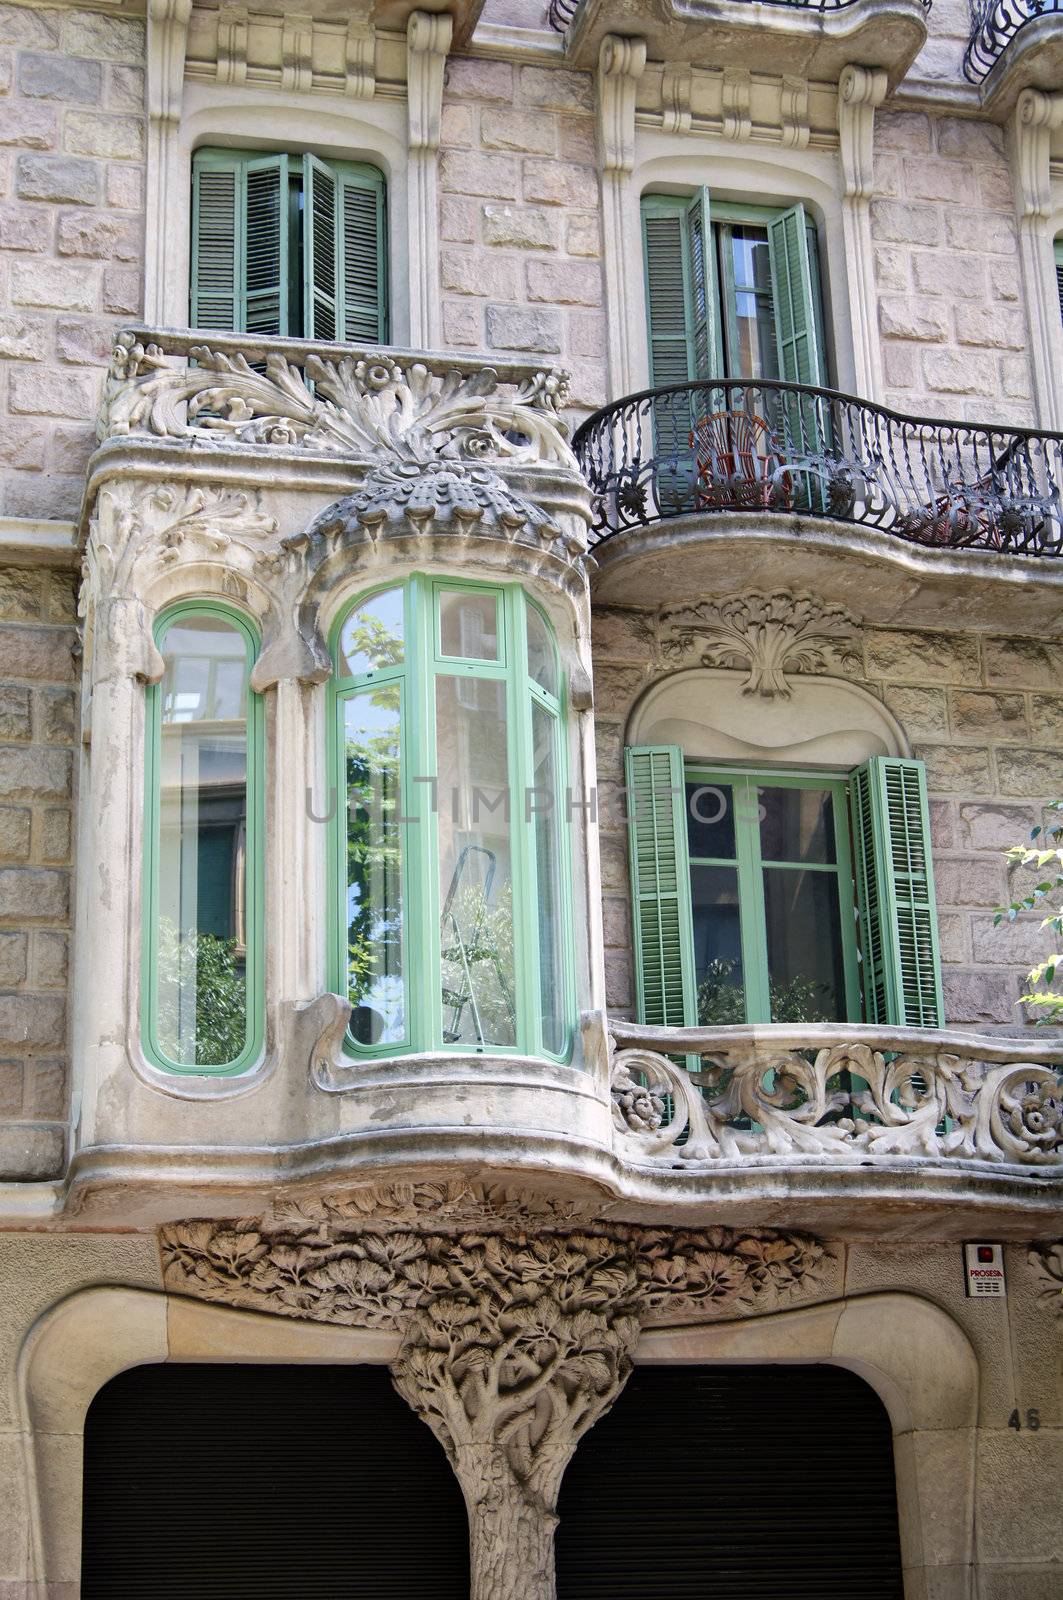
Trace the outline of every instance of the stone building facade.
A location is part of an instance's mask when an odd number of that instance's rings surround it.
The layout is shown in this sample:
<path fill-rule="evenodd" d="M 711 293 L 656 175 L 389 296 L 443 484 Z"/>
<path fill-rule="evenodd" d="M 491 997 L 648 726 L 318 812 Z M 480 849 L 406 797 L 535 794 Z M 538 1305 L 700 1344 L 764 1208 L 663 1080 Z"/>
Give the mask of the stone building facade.
<path fill-rule="evenodd" d="M 787 1484 L 809 1531 L 787 1551 L 764 1529 L 736 1557 L 739 1593 L 779 1570 L 841 1600 L 1052 1600 L 1063 1591 L 1063 1047 L 1022 1002 L 1028 969 L 1052 950 L 1039 907 L 996 922 L 1043 874 L 1005 861 L 1063 798 L 1063 22 L 1058 5 L 862 0 L 839 6 L 509 0 L 238 5 L 101 3 L 0 5 L 0 1465 L 1 1600 L 158 1592 L 232 1593 L 240 1558 L 218 1534 L 205 1580 L 195 1521 L 232 1445 L 207 1417 L 199 1472 L 145 1481 L 144 1499 L 176 1507 L 184 1548 L 165 1562 L 118 1526 L 130 1509 L 108 1496 L 122 1429 L 164 1414 L 160 1374 L 212 1364 L 235 1397 L 249 1368 L 381 1368 L 444 1451 L 468 1510 L 469 1564 L 345 1574 L 346 1592 L 533 1600 L 692 1594 L 684 1575 L 728 1568 L 713 1479 L 763 1505 L 784 1437 L 820 1441 Z M 607 1428 L 666 1394 L 691 1466 Z M 728 1447 L 740 1382 L 774 1381 L 778 1420 L 745 1452 Z M 823 1384 L 859 1379 L 882 1434 L 800 1396 L 806 1368 Z M 668 1531 L 670 1562 L 646 1538 L 611 1568 L 626 1492 Z M 842 1510 L 815 1502 L 816 1481 L 878 1485 L 850 1504 L 851 1540 L 824 1537 Z M 364 1509 L 331 1510 L 363 1553 L 382 1544 Z M 351 1447 L 386 1462 L 384 1408 Z M 429 1459 L 392 1496 L 412 1512 Z M 318 1446 L 312 1417 L 278 1471 Z"/>

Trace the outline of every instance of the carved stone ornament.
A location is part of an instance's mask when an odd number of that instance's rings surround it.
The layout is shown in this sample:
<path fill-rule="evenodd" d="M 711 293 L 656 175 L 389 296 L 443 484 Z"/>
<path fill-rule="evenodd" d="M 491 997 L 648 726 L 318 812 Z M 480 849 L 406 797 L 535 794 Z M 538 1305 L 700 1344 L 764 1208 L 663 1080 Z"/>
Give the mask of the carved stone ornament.
<path fill-rule="evenodd" d="M 1039 1298 L 1043 1306 L 1063 1318 L 1063 1241 L 1052 1244 L 1037 1246 L 1029 1251 L 1028 1259 L 1034 1270 L 1038 1283 Z"/>
<path fill-rule="evenodd" d="M 497 460 L 520 465 L 548 464 L 574 471 L 578 470 L 559 413 L 568 399 L 568 378 L 560 371 L 538 372 L 511 395 L 500 392 L 498 375 L 490 367 L 466 376 L 454 370 L 438 374 L 419 361 L 403 367 L 388 355 L 345 356 L 335 361 L 308 354 L 302 370 L 275 353 L 265 355 L 265 371 L 255 370 L 241 353 L 230 355 L 200 345 L 188 351 L 195 365 L 177 365 L 160 345 L 140 342 L 127 332 L 116 342 L 99 421 L 100 438 L 139 433 L 176 439 L 209 438 L 351 456 L 383 456 L 421 465 L 440 458 Z"/>
<path fill-rule="evenodd" d="M 397 1389 L 441 1441 L 463 1490 L 470 1519 L 473 1600 L 550 1600 L 554 1596 L 553 1537 L 561 1476 L 580 1439 L 611 1405 L 627 1380 L 640 1327 L 646 1323 L 730 1317 L 768 1310 L 821 1289 L 837 1262 L 818 1242 L 803 1235 L 721 1229 L 687 1232 L 589 1224 L 581 1229 L 436 1232 L 437 1203 L 457 1216 L 470 1205 L 483 1218 L 503 1195 L 466 1185 L 413 1184 L 391 1190 L 392 1211 L 404 1206 L 419 1229 L 380 1228 L 366 1189 L 361 1200 L 323 1201 L 316 1219 L 307 1212 L 268 1222 L 187 1221 L 159 1230 L 166 1290 L 275 1314 L 400 1331 L 403 1343 L 391 1369 Z"/>
<path fill-rule="evenodd" d="M 893 1039 L 884 1031 L 879 1048 L 852 1042 L 804 1051 L 741 1041 L 700 1047 L 701 1071 L 687 1072 L 653 1049 L 627 1048 L 615 1053 L 612 1070 L 613 1113 L 618 1151 L 631 1161 L 683 1166 L 762 1159 L 772 1156 L 811 1156 L 842 1162 L 901 1156 L 1014 1164 L 1025 1167 L 1063 1167 L 1063 1076 L 1059 1067 L 1023 1062 L 983 1063 L 975 1040 L 970 1055 L 913 1045 L 906 1029 Z"/>
<path fill-rule="evenodd" d="M 355 523 L 372 532 L 386 524 L 409 523 L 423 532 L 455 523 L 466 532 L 489 531 L 512 537 L 519 532 L 531 532 L 544 546 L 563 539 L 562 531 L 549 515 L 531 501 L 511 490 L 498 474 L 481 465 L 446 459 L 424 464 L 397 461 L 370 470 L 356 492 L 331 504 L 295 542 L 334 534 L 342 525 Z M 570 555 L 586 549 L 585 536 L 565 540 Z"/>
<path fill-rule="evenodd" d="M 856 620 L 840 606 L 825 606 L 812 596 L 777 593 L 704 601 L 663 609 L 659 618 L 660 651 L 666 660 L 679 662 L 696 652 L 702 665 L 709 667 L 746 667 L 749 671 L 742 693 L 770 698 L 791 696 L 787 675 L 798 672 L 842 673 L 859 669 L 860 658 L 854 639 Z"/>

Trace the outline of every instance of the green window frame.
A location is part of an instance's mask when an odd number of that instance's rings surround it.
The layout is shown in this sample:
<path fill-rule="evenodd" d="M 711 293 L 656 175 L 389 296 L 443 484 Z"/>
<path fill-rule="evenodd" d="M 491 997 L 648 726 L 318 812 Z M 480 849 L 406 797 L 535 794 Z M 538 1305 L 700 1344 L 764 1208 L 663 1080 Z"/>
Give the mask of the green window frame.
<path fill-rule="evenodd" d="M 194 328 L 367 344 L 387 342 L 388 321 L 386 184 L 382 172 L 369 164 L 319 159 L 316 155 L 203 148 L 194 154 L 192 168 L 192 259 L 189 314 Z"/>
<path fill-rule="evenodd" d="M 669 1027 L 696 1026 L 698 1018 L 691 884 L 691 864 L 737 868 L 741 947 L 747 1022 L 771 1021 L 762 873 L 781 866 L 836 873 L 847 1018 L 900 1026 L 943 1027 L 944 1021 L 925 770 L 921 761 L 877 756 L 848 773 L 711 766 L 686 761 L 678 746 L 629 747 L 625 754 L 638 1016 L 644 1023 Z M 767 787 L 828 788 L 834 796 L 836 864 L 763 862 L 760 857 L 757 789 Z M 736 855 L 690 859 L 684 786 L 690 783 L 732 785 L 735 799 Z"/>
<path fill-rule="evenodd" d="M 435 578 L 421 573 L 359 593 L 339 614 L 330 633 L 334 667 L 328 698 L 328 783 L 335 800 L 328 859 L 328 963 L 334 992 L 350 995 L 357 1011 L 366 990 L 351 984 L 349 833 L 354 807 L 347 707 L 359 696 L 375 696 L 377 706 L 386 702 L 397 737 L 396 769 L 377 824 L 368 823 L 378 862 L 385 849 L 399 862 L 390 892 L 391 984 L 401 986 L 401 1022 L 387 1022 L 382 1040 L 346 1036 L 346 1054 L 365 1060 L 451 1050 L 467 1054 L 530 1055 L 565 1062 L 571 1057 L 575 1011 L 569 821 L 567 816 L 566 689 L 552 628 L 544 613 L 519 585 Z M 452 705 L 474 705 L 483 685 L 498 685 L 496 702 L 503 710 L 508 869 L 512 903 L 512 962 L 506 958 L 505 990 L 512 1005 L 512 1038 L 501 1041 L 455 1028 L 455 994 L 445 1001 L 443 991 L 467 929 L 459 929 L 452 893 L 458 882 L 458 866 L 444 889 L 449 837 L 458 852 L 458 802 L 445 788 L 441 771 L 452 754 L 450 736 L 440 749 L 437 729 L 444 683 Z M 348 621 L 370 602 L 401 593 L 402 645 L 366 669 L 348 673 L 341 643 Z M 472 596 L 494 601 L 494 658 L 480 652 L 476 638 L 461 636 L 458 653 L 447 651 L 441 626 L 446 596 Z M 464 950 L 472 967 L 497 955 L 497 924 Z M 553 770 L 551 803 L 545 807 L 536 780 L 545 750 Z M 556 897 L 552 924 L 544 914 L 543 871 L 550 862 Z M 549 657 L 545 685 L 535 677 L 544 649 Z M 358 769 L 381 768 L 379 754 L 373 753 Z M 530 618 L 539 645 L 538 656 L 528 640 Z M 398 938 L 394 930 L 396 898 L 401 905 Z M 553 1012 L 543 998 L 552 982 Z"/>
<path fill-rule="evenodd" d="M 691 197 L 649 193 L 641 198 L 643 253 L 651 386 L 655 388 L 715 378 L 755 381 L 756 375 L 737 370 L 740 346 L 737 311 L 739 293 L 771 308 L 777 371 L 759 375 L 823 388 L 828 380 L 817 234 L 813 219 L 801 203 L 785 209 L 713 201 L 704 186 Z M 771 287 L 736 281 L 735 233 L 745 228 L 763 230 L 769 258 Z"/>
<path fill-rule="evenodd" d="M 146 1060 L 161 1070 L 181 1075 L 230 1076 L 246 1071 L 262 1054 L 265 1032 L 264 970 L 264 720 L 261 696 L 250 687 L 250 676 L 261 643 L 256 628 L 242 612 L 220 601 L 188 599 L 163 610 L 155 621 L 154 638 L 165 657 L 168 637 L 175 625 L 198 618 L 218 620 L 234 631 L 244 645 L 245 812 L 242 874 L 244 969 L 244 1044 L 228 1061 L 180 1062 L 164 1049 L 160 999 L 168 939 L 162 938 L 162 866 L 163 736 L 166 678 L 148 686 L 145 699 L 145 785 L 141 962 L 141 1044 Z M 180 964 L 179 942 L 177 956 L 170 950 L 170 958 Z M 197 927 L 197 968 L 200 931 Z"/>

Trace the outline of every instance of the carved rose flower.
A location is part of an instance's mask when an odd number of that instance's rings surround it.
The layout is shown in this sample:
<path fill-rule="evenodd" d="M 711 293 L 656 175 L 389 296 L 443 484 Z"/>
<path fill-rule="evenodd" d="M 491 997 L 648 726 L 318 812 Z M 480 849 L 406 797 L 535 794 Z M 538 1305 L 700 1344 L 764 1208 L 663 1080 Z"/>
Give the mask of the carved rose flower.
<path fill-rule="evenodd" d="M 354 369 L 355 380 L 364 389 L 376 392 L 383 390 L 391 383 L 401 383 L 403 379 L 403 371 L 393 360 L 386 358 L 378 358 L 370 361 L 362 360 L 357 363 Z"/>
<path fill-rule="evenodd" d="M 1007 1115 L 1008 1126 L 1016 1138 L 1030 1144 L 1050 1149 L 1063 1144 L 1063 1095 L 1045 1083 L 1030 1089 L 1011 1103 Z"/>
<path fill-rule="evenodd" d="M 612 1091 L 614 1107 L 621 1122 L 630 1131 L 636 1134 L 652 1132 L 660 1128 L 665 1121 L 666 1099 L 663 1089 L 639 1084 L 626 1069 L 621 1069 L 614 1076 Z"/>

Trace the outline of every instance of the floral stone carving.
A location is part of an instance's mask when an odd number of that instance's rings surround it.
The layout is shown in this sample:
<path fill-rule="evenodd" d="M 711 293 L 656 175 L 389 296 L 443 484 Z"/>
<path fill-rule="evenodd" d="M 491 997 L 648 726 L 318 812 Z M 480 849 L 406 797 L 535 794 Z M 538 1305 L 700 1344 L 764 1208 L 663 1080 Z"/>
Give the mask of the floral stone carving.
<path fill-rule="evenodd" d="M 819 1289 L 837 1264 L 823 1245 L 803 1235 L 719 1229 L 686 1232 L 588 1224 L 585 1228 L 461 1232 L 378 1230 L 366 1195 L 322 1202 L 319 1221 L 312 1204 L 276 1223 L 185 1221 L 159 1230 L 166 1289 L 277 1314 L 402 1331 L 402 1345 L 392 1368 L 396 1388 L 441 1441 L 462 1487 L 470 1516 L 473 1600 L 553 1600 L 553 1538 L 561 1476 L 579 1440 L 614 1401 L 630 1373 L 635 1342 L 644 1323 L 731 1316 L 775 1308 Z M 397 1185 L 391 1199 L 435 1229 L 431 1201 L 439 1192 L 455 1212 L 488 1206 L 488 1191 L 460 1185 Z"/>
<path fill-rule="evenodd" d="M 1052 1244 L 1037 1246 L 1029 1250 L 1028 1259 L 1037 1279 L 1039 1298 L 1044 1306 L 1059 1316 L 1063 1316 L 1063 1241 Z"/>
<path fill-rule="evenodd" d="M 197 346 L 188 352 L 195 365 L 176 366 L 161 344 L 143 343 L 127 332 L 116 342 L 99 422 L 100 438 L 138 433 L 177 439 L 204 436 L 252 444 L 364 457 L 382 456 L 422 465 L 438 459 L 488 459 L 516 464 L 547 464 L 578 471 L 559 413 L 567 401 L 568 378 L 559 371 L 534 374 L 511 395 L 501 392 L 497 373 L 489 367 L 467 376 L 453 369 L 439 374 L 420 361 L 404 367 L 387 355 L 345 356 L 333 361 L 310 353 L 301 369 L 275 353 L 266 355 L 262 372 L 244 357 Z"/>
<path fill-rule="evenodd" d="M 855 620 L 841 607 L 824 605 L 809 595 L 792 596 L 782 592 L 769 595 L 759 594 L 667 608 L 660 613 L 659 630 L 663 657 L 679 662 L 697 649 L 701 665 L 712 667 L 746 667 L 749 673 L 742 692 L 769 698 L 791 696 L 786 674 L 801 672 L 843 672 L 858 669 L 861 660 L 854 640 Z"/>

